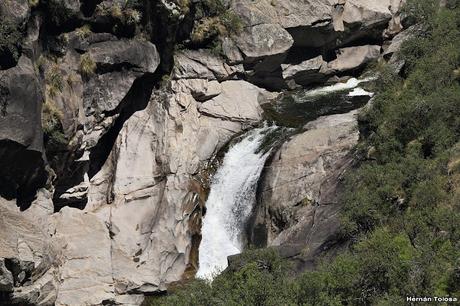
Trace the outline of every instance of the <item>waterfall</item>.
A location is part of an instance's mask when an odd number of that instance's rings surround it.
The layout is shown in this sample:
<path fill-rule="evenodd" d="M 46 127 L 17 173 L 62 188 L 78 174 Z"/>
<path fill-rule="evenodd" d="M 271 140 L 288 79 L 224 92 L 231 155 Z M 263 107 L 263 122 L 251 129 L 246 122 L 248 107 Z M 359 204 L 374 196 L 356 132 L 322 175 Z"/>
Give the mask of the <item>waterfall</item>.
<path fill-rule="evenodd" d="M 199 269 L 196 277 L 210 280 L 227 267 L 227 257 L 241 252 L 243 248 L 243 231 L 250 215 L 255 201 L 256 185 L 269 153 L 259 152 L 259 147 L 266 134 L 277 127 L 265 127 L 253 129 L 243 136 L 242 140 L 231 147 L 224 157 L 223 162 L 213 178 L 210 191 L 206 205 L 206 213 L 204 217 L 202 229 L 202 239 L 199 249 Z"/>

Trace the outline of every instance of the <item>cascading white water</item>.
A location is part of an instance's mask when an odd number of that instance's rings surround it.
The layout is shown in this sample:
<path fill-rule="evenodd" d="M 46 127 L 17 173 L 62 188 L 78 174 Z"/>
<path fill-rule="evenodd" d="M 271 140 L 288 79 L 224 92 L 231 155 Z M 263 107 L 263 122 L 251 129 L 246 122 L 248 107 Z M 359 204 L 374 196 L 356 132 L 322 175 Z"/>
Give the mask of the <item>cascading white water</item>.
<path fill-rule="evenodd" d="M 269 153 L 258 152 L 259 146 L 266 133 L 275 128 L 266 126 L 254 129 L 247 133 L 240 142 L 231 147 L 225 156 L 222 164 L 214 176 L 206 205 L 206 213 L 204 217 L 202 229 L 202 239 L 199 249 L 199 269 L 196 277 L 210 280 L 227 267 L 227 257 L 241 252 L 243 247 L 242 242 L 242 236 L 246 222 L 250 216 L 255 201 L 256 185 Z"/>
<path fill-rule="evenodd" d="M 335 92 L 339 91 L 350 90 L 356 88 L 359 84 L 375 80 L 375 77 L 366 77 L 368 78 L 361 79 L 351 78 L 345 83 L 337 83 L 333 85 L 321 87 L 316 89 L 311 90 L 307 92 L 306 92 L 305 96 L 311 96 L 326 95 Z"/>

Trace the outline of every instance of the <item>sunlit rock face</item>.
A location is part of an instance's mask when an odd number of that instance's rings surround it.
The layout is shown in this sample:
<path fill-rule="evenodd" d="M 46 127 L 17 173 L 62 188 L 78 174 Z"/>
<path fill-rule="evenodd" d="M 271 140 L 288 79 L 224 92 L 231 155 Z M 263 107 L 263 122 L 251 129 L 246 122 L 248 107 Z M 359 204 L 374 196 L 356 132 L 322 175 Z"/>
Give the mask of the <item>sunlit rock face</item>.
<path fill-rule="evenodd" d="M 0 19 L 5 19 L 19 37 L 11 51 L 0 50 L 0 221 L 0 297 L 9 303 L 43 305 L 141 305 L 144 295 L 165 290 L 171 284 L 193 276 L 197 269 L 202 217 L 211 175 L 210 164 L 230 140 L 257 125 L 267 116 L 262 107 L 277 97 L 280 90 L 314 86 L 327 82 L 345 81 L 356 74 L 383 51 L 386 57 L 396 57 L 400 35 L 388 49 L 381 48 L 383 41 L 402 31 L 398 13 L 401 1 L 318 0 L 260 1 L 239 0 L 228 2 L 230 11 L 238 16 L 242 24 L 240 34 L 217 38 L 217 46 L 190 44 L 189 32 L 199 17 L 182 12 L 172 1 L 140 1 L 141 26 L 123 25 L 113 16 L 104 16 L 91 1 L 47 1 L 36 6 L 33 1 L 17 0 L 0 2 Z M 347 154 L 357 139 L 355 113 L 318 119 L 275 151 L 260 182 L 261 186 L 279 189 L 281 193 L 261 192 L 260 197 L 272 220 L 257 219 L 255 225 L 265 227 L 265 243 L 280 246 L 309 243 L 313 246 L 312 253 L 329 238 L 335 227 L 335 205 L 298 205 L 302 203 L 326 203 L 335 190 L 334 183 L 349 160 Z M 298 184 L 280 185 L 288 174 L 299 179 Z M 59 14 L 53 17 L 50 4 L 61 3 Z M 123 4 L 127 1 L 102 1 L 102 5 Z M 296 167 L 288 161 L 297 158 Z"/>
<path fill-rule="evenodd" d="M 198 232 L 189 224 L 196 221 L 200 212 L 200 186 L 195 176 L 230 138 L 252 124 L 261 120 L 262 113 L 259 103 L 274 95 L 243 81 L 229 81 L 221 83 L 218 91 L 212 91 L 207 101 L 199 102 L 192 97 L 198 93 L 203 97 L 216 84 L 206 80 L 181 80 L 171 82 L 171 89 L 153 94 L 146 108 L 133 114 L 124 124 L 106 161 L 99 172 L 88 183 L 88 203 L 83 211 L 65 206 L 59 213 L 53 213 L 51 198 L 41 199 L 30 208 L 27 215 L 14 211 L 25 222 L 33 223 L 37 217 L 30 211 L 45 204 L 51 207 L 46 211 L 40 224 L 44 236 L 35 240 L 44 242 L 45 246 L 30 246 L 32 253 L 44 254 L 42 249 L 47 248 L 56 256 L 47 266 L 41 266 L 46 276 L 52 281 L 53 287 L 30 280 L 30 292 L 50 291 L 49 296 L 54 298 L 57 305 L 92 305 L 120 299 L 134 303 L 140 299 L 142 293 L 165 290 L 167 284 L 181 279 L 185 270 L 197 264 L 189 259 L 192 248 L 192 236 Z M 33 297 L 22 292 L 16 299 L 26 301 Z M 237 106 L 232 104 L 229 97 L 240 97 Z M 11 245 L 12 252 L 18 252 L 18 247 Z M 32 265 L 40 265 L 30 258 Z M 207 102 L 210 106 L 200 110 Z M 4 257 L 15 257 L 19 255 L 12 254 Z M 6 281 L 5 287 L 11 285 Z"/>
<path fill-rule="evenodd" d="M 352 161 L 350 153 L 353 148 L 358 142 L 359 134 L 357 127 L 357 110 L 347 113 L 322 117 L 307 124 L 304 132 L 293 137 L 284 143 L 268 162 L 260 182 L 255 222 L 252 229 L 252 239 L 255 244 L 265 244 L 287 250 L 298 257 L 302 265 L 306 265 L 329 246 L 335 243 L 334 239 L 339 227 L 338 212 L 341 206 L 337 199 L 341 177 Z"/>

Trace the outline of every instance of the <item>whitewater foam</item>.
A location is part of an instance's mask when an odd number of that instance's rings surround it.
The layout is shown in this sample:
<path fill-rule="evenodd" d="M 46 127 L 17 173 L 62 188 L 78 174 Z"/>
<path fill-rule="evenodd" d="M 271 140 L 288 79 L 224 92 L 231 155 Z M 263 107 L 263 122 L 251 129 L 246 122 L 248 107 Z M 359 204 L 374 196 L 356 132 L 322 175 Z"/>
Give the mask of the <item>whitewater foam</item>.
<path fill-rule="evenodd" d="M 256 185 L 269 153 L 258 152 L 259 146 L 264 137 L 265 133 L 276 127 L 265 127 L 252 130 L 245 135 L 240 142 L 231 147 L 224 157 L 223 162 L 213 178 L 210 191 L 206 205 L 206 213 L 203 220 L 202 233 L 202 239 L 199 249 L 199 269 L 197 273 L 198 278 L 210 280 L 227 267 L 227 257 L 241 252 L 243 248 L 242 235 L 247 221 L 250 216 L 255 200 Z"/>
<path fill-rule="evenodd" d="M 322 87 L 315 89 L 309 91 L 305 93 L 305 96 L 311 96 L 324 95 L 335 92 L 349 90 L 355 88 L 360 84 L 364 82 L 368 82 L 376 79 L 374 78 L 376 77 L 370 77 L 362 79 L 351 78 L 345 83 L 338 83 L 328 86 Z"/>

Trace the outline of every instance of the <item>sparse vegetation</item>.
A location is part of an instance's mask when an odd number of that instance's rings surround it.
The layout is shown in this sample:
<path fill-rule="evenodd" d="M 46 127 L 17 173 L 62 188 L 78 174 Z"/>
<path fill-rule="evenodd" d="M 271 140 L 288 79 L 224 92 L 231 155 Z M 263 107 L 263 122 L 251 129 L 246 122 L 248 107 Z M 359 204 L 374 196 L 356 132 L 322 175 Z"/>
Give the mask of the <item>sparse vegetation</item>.
<path fill-rule="evenodd" d="M 61 122 L 63 118 L 62 112 L 55 106 L 53 100 L 48 99 L 43 103 L 42 110 L 42 125 L 43 131 L 47 139 L 47 144 L 49 148 L 56 148 L 66 146 L 68 142 L 62 130 L 62 126 Z"/>
<path fill-rule="evenodd" d="M 201 3 L 201 6 L 198 6 L 198 19 L 195 23 L 191 36 L 192 42 L 200 44 L 216 39 L 218 37 L 227 36 L 237 34 L 242 30 L 242 23 L 239 17 L 220 0 L 206 0 Z"/>
<path fill-rule="evenodd" d="M 96 69 L 96 64 L 89 54 L 88 53 L 81 55 L 80 64 L 80 73 L 84 76 L 88 77 L 94 74 Z"/>
<path fill-rule="evenodd" d="M 138 9 L 139 5 L 138 1 L 132 0 L 126 0 L 128 1 L 123 1 L 103 2 L 96 6 L 96 14 L 102 16 L 109 16 L 119 23 L 123 25 L 129 25 L 134 26 L 140 23 L 142 17 L 142 13 Z"/>
<path fill-rule="evenodd" d="M 52 63 L 47 69 L 45 73 L 45 80 L 47 93 L 49 97 L 54 98 L 57 94 L 62 92 L 64 85 L 64 83 L 62 73 L 58 65 L 54 63 Z"/>
<path fill-rule="evenodd" d="M 80 39 L 84 39 L 88 37 L 91 33 L 91 29 L 90 25 L 86 24 L 81 27 L 75 30 L 75 33 Z"/>
<path fill-rule="evenodd" d="M 40 0 L 28 0 L 29 6 L 33 8 L 34 7 L 38 6 L 40 2 Z"/>

